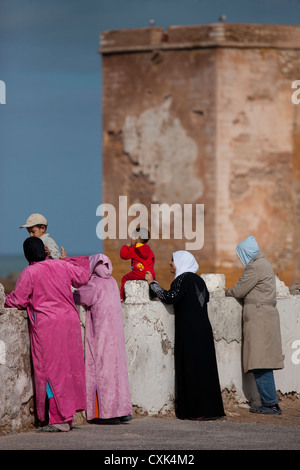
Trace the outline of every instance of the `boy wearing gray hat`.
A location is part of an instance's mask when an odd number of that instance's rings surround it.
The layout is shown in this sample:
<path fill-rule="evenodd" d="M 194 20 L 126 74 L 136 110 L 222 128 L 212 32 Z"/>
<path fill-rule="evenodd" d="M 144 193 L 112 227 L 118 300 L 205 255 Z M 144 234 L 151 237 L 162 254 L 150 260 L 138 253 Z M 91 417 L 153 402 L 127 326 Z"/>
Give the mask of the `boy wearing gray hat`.
<path fill-rule="evenodd" d="M 46 255 L 50 258 L 55 259 L 62 257 L 61 256 L 59 249 L 55 241 L 51 238 L 47 232 L 47 228 L 48 224 L 46 219 L 43 215 L 36 213 L 32 213 L 28 218 L 25 224 L 19 228 L 26 228 L 30 235 L 31 236 L 40 238 L 43 242 L 45 246 Z"/>

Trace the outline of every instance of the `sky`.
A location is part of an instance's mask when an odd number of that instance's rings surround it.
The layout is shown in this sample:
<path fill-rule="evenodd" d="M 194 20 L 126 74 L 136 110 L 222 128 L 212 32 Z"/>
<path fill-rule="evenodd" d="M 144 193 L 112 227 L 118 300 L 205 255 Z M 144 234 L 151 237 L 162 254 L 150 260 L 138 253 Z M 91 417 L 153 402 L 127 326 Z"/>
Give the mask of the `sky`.
<path fill-rule="evenodd" d="M 96 236 L 96 226 L 100 219 L 96 215 L 96 209 L 102 202 L 102 181 L 101 56 L 98 51 L 100 32 L 108 30 L 149 27 L 149 20 L 155 20 L 155 26 L 166 28 L 173 25 L 215 24 L 224 13 L 228 23 L 248 23 L 300 25 L 300 0 L 25 0 L 0 0 L 0 80 L 5 83 L 6 103 L 0 105 L 0 254 L 23 254 L 22 245 L 28 234 L 26 229 L 18 229 L 32 212 L 42 213 L 48 219 L 48 231 L 60 247 L 64 246 L 67 253 L 80 255 L 96 253 L 102 251 L 102 241 Z"/>

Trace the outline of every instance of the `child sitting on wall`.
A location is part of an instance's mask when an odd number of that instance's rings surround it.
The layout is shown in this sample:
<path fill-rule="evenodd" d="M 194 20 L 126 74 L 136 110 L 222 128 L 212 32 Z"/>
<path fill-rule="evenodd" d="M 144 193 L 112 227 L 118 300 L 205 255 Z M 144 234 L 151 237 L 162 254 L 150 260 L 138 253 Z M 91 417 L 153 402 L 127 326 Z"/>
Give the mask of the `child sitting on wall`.
<path fill-rule="evenodd" d="M 27 228 L 27 230 L 32 237 L 38 237 L 43 241 L 45 248 L 46 255 L 50 258 L 55 259 L 60 258 L 61 256 L 59 249 L 55 241 L 51 238 L 47 232 L 47 228 L 48 224 L 46 219 L 43 215 L 36 213 L 32 213 L 28 218 L 25 224 L 19 228 Z"/>
<path fill-rule="evenodd" d="M 129 280 L 144 280 L 146 272 L 150 271 L 154 279 L 156 279 L 154 269 L 155 257 L 153 252 L 147 244 L 150 238 L 150 234 L 148 230 L 143 228 L 138 228 L 132 233 L 131 242 L 121 247 L 120 253 L 120 257 L 125 260 L 130 259 L 132 260 L 132 271 L 126 274 L 122 277 L 120 293 L 122 303 L 125 299 L 125 283 Z"/>

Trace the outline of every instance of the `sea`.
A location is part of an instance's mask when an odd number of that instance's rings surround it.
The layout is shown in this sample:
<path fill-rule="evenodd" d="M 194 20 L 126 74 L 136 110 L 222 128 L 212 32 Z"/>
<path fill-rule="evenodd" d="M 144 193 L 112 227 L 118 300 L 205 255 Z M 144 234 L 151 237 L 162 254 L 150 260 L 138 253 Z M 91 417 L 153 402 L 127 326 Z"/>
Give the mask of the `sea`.
<path fill-rule="evenodd" d="M 23 254 L 21 255 L 16 254 L 10 255 L 1 255 L 0 253 L 0 276 L 1 278 L 5 278 L 12 274 L 16 273 L 20 273 L 28 264 L 27 260 L 26 259 Z"/>
<path fill-rule="evenodd" d="M 18 254 L 8 255 L 0 254 L 0 278 L 6 278 L 12 274 L 21 273 L 24 268 L 29 265 L 28 264 L 24 254 Z M 68 256 L 79 256 L 83 254 L 68 253 Z M 85 254 L 84 255 L 88 256 L 91 254 Z"/>

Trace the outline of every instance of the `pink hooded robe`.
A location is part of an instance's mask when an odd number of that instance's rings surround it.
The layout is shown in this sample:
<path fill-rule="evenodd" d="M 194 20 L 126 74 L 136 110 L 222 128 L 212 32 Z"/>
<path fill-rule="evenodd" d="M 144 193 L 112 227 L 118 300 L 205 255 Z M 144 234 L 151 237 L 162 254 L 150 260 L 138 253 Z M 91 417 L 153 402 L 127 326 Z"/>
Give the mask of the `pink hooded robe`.
<path fill-rule="evenodd" d="M 85 331 L 85 359 L 87 402 L 87 419 L 92 420 L 95 416 L 95 397 L 97 393 L 99 407 L 99 418 L 105 419 L 130 415 L 132 411 L 127 366 L 123 317 L 118 286 L 116 280 L 111 276 L 112 266 L 110 259 L 102 254 L 90 256 L 91 276 L 89 282 L 73 293 L 76 305 L 85 305 L 87 309 Z"/>
<path fill-rule="evenodd" d="M 6 306 L 21 309 L 27 308 L 30 325 L 31 350 L 33 363 L 36 397 L 36 405 L 38 417 L 41 421 L 45 420 L 46 385 L 48 381 L 52 390 L 56 404 L 61 415 L 66 418 L 74 415 L 77 411 L 86 409 L 86 398 L 84 360 L 80 321 L 71 290 L 71 285 L 78 287 L 88 282 L 90 273 L 89 257 L 78 257 L 34 262 L 24 269 L 18 280 L 14 291 L 5 297 Z"/>

